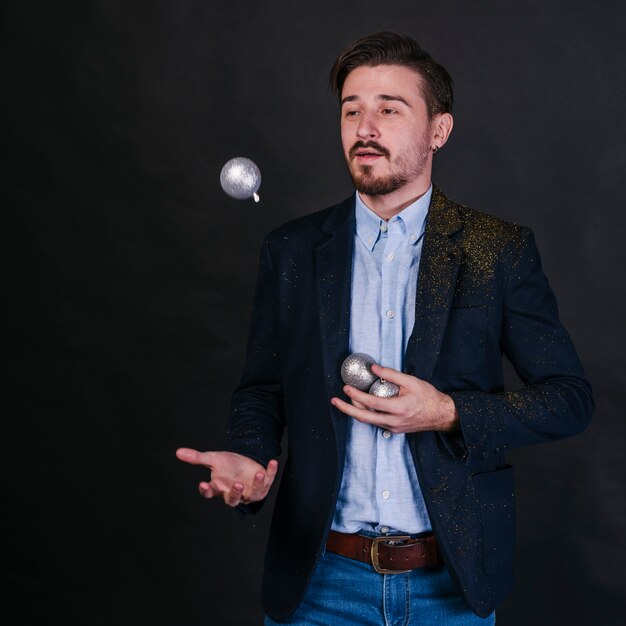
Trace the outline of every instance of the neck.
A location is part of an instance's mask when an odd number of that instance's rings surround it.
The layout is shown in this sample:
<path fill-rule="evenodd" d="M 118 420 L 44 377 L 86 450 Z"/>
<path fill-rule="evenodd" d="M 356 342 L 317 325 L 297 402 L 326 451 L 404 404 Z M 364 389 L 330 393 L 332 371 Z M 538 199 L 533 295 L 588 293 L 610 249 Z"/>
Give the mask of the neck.
<path fill-rule="evenodd" d="M 382 219 L 388 221 L 407 207 L 424 195 L 428 190 L 431 184 L 431 180 L 429 176 L 423 179 L 421 178 L 405 185 L 399 189 L 389 194 L 381 195 L 368 195 L 360 193 L 360 197 L 364 204 Z"/>

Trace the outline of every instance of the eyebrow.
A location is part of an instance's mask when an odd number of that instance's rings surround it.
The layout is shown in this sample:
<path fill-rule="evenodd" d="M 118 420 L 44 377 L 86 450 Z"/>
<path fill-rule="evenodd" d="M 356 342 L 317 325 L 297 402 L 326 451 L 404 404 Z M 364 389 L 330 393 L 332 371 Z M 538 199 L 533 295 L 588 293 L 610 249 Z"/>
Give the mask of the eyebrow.
<path fill-rule="evenodd" d="M 398 101 L 404 104 L 411 109 L 411 105 L 402 97 L 398 95 L 392 95 L 382 94 L 377 96 L 377 99 L 383 101 Z M 342 99 L 341 106 L 343 106 L 347 102 L 354 102 L 360 100 L 359 96 L 355 95 L 351 95 L 353 96 L 348 96 Z"/>

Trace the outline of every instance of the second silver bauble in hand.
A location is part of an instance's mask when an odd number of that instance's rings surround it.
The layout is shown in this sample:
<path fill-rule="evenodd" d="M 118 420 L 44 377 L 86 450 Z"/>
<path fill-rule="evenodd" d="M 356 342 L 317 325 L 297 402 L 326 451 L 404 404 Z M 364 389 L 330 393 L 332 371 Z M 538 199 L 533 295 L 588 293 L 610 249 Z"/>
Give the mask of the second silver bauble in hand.
<path fill-rule="evenodd" d="M 345 359 L 341 367 L 341 376 L 345 384 L 350 385 L 362 391 L 367 391 L 377 379 L 371 370 L 371 366 L 375 364 L 375 360 L 369 355 L 365 353 L 353 353 Z"/>
<path fill-rule="evenodd" d="M 369 393 L 375 396 L 383 398 L 389 398 L 398 396 L 400 390 L 399 386 L 389 381 L 383 379 L 379 379 L 373 383 L 369 390 Z"/>

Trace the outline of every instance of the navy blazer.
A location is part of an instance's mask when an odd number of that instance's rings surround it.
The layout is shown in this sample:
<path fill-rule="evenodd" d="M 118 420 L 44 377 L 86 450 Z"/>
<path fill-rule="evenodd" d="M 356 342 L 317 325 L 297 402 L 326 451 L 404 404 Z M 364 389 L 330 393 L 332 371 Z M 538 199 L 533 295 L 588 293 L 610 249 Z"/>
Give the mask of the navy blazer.
<path fill-rule="evenodd" d="M 513 579 L 514 515 L 513 471 L 503 456 L 507 449 L 558 439 L 584 430 L 593 412 L 592 394 L 573 346 L 558 317 L 556 301 L 542 270 L 532 231 L 456 204 L 435 187 L 428 215 L 418 279 L 414 329 L 404 357 L 404 371 L 427 381 L 454 398 L 462 429 L 454 434 L 427 432 L 406 435 L 419 481 L 444 561 L 462 596 L 477 615 L 488 616 L 510 591 Z M 249 456 L 264 464 L 281 453 L 281 438 L 287 426 L 287 454 L 267 546 L 262 593 L 263 610 L 277 622 L 286 619 L 296 610 L 323 550 L 332 521 L 344 466 L 348 418 L 329 403 L 332 396 L 342 396 L 341 363 L 349 353 L 351 273 L 355 226 L 354 196 L 334 207 L 293 221 L 272 232 L 263 244 L 248 347 L 241 383 L 234 393 L 227 435 L 229 449 Z M 524 385 L 518 391 L 503 390 L 502 352 L 508 356 Z"/>

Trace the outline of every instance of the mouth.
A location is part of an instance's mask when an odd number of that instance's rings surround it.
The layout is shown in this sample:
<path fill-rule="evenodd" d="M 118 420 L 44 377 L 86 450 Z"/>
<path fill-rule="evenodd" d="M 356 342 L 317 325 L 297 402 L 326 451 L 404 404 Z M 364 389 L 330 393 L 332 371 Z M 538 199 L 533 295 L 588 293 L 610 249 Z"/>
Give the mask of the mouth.
<path fill-rule="evenodd" d="M 357 150 L 355 154 L 355 158 L 360 161 L 372 161 L 377 159 L 383 156 L 382 154 L 374 151 L 368 150 Z"/>
<path fill-rule="evenodd" d="M 385 159 L 385 155 L 379 152 L 369 149 L 365 150 L 357 150 L 354 154 L 353 158 L 353 162 L 361 166 L 372 166 L 376 163 L 380 161 Z"/>
<path fill-rule="evenodd" d="M 359 142 L 350 149 L 349 155 L 351 159 L 355 159 L 361 163 L 371 163 L 381 158 L 384 158 L 388 156 L 388 151 L 383 147 L 379 145 L 365 144 Z"/>

